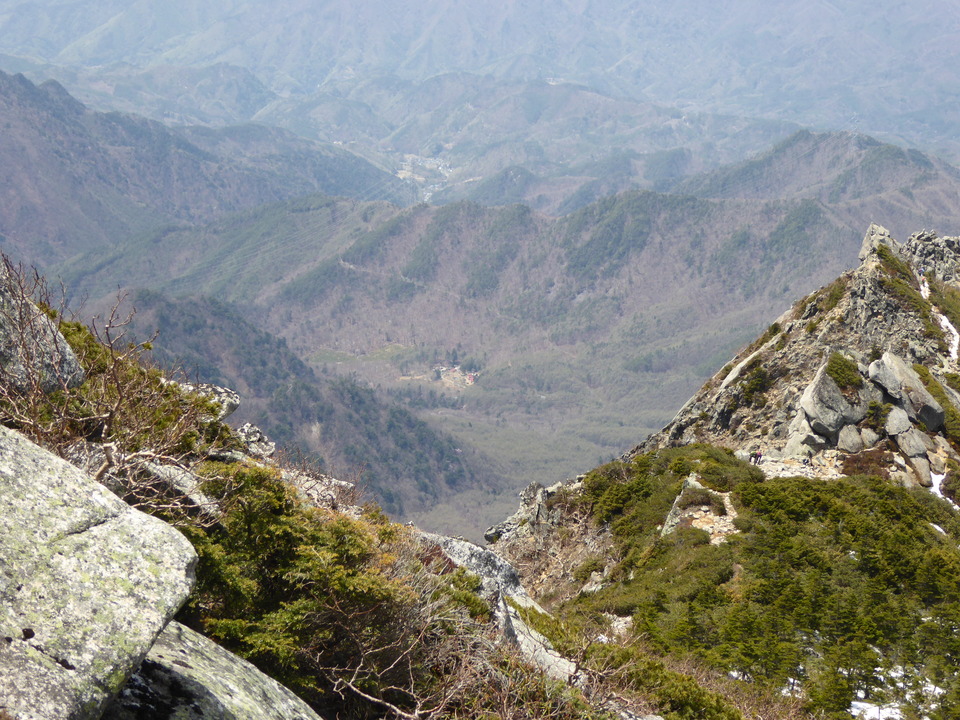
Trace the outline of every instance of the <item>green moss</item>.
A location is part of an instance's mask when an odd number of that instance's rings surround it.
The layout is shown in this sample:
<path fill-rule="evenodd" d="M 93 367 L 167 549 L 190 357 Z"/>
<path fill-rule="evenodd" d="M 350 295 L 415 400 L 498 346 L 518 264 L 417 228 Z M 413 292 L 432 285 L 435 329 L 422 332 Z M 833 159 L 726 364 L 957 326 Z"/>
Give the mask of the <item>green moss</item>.
<path fill-rule="evenodd" d="M 960 374 L 952 373 L 944 373 L 944 378 L 948 386 L 954 390 L 960 393 Z"/>

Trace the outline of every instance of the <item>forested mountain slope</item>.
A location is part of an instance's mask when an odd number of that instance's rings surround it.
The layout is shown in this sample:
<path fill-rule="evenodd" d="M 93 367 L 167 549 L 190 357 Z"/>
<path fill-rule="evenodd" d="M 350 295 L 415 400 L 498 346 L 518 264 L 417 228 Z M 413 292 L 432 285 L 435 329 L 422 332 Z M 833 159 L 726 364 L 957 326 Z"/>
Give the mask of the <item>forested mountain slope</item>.
<path fill-rule="evenodd" d="M 133 115 L 91 112 L 53 81 L 37 87 L 22 77 L 0 73 L 0 121 L 5 129 L 0 137 L 0 182 L 5 190 L 0 199 L 0 235 L 7 250 L 23 260 L 45 266 L 88 250 L 121 247 L 131 237 L 166 224 L 207 222 L 227 213 L 312 192 L 336 194 L 384 197 L 403 203 L 411 198 L 409 187 L 342 149 L 311 144 L 281 131 L 255 127 L 179 134 L 159 123 Z"/>
<path fill-rule="evenodd" d="M 156 333 L 159 340 L 154 347 L 154 360 L 167 367 L 179 368 L 202 382 L 224 385 L 241 394 L 241 405 L 230 418 L 235 427 L 247 422 L 257 425 L 295 461 L 300 458 L 309 463 L 320 463 L 326 473 L 356 481 L 395 518 L 411 518 L 454 496 L 470 492 L 495 497 L 504 493 L 508 487 L 490 459 L 418 419 L 410 410 L 386 398 L 348 376 L 322 376 L 310 368 L 288 349 L 285 342 L 252 325 L 239 311 L 211 298 L 195 297 L 172 299 L 152 291 L 140 291 L 128 299 L 136 311 L 131 327 L 138 337 L 149 337 Z"/>
<path fill-rule="evenodd" d="M 957 64 L 952 35 L 958 8 L 947 0 L 910 4 L 861 0 L 845 4 L 788 2 L 772 6 L 753 0 L 713 7 L 689 1 L 639 8 L 626 0 L 601 4 L 539 1 L 520 4 L 499 0 L 481 8 L 443 1 L 354 3 L 338 0 L 310 3 L 237 0 L 201 10 L 184 1 L 166 4 L 7 0 L 0 4 L 0 51 L 46 77 L 54 77 L 107 103 L 128 103 L 125 108 L 194 123 L 211 116 L 225 124 L 247 121 L 258 106 L 268 112 L 273 101 L 306 100 L 304 110 L 334 106 L 354 89 L 390 76 L 414 83 L 450 72 L 507 79 L 567 81 L 613 96 L 677 107 L 684 113 L 710 113 L 791 121 L 814 127 L 880 133 L 926 148 L 955 144 L 956 115 L 952 108 L 952 82 Z M 350 121 L 363 119 L 364 107 Z"/>

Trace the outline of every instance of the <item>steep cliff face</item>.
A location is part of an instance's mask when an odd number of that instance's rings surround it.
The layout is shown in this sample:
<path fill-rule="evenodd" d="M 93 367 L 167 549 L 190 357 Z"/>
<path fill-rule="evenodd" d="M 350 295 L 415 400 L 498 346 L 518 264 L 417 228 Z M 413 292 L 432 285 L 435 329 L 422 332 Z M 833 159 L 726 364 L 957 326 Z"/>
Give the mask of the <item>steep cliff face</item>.
<path fill-rule="evenodd" d="M 956 450 L 960 401 L 957 355 L 960 287 L 960 239 L 921 231 L 901 244 L 876 224 L 867 231 L 860 254 L 861 266 L 796 303 L 760 338 L 742 351 L 686 404 L 671 423 L 633 450 L 629 456 L 659 447 L 708 442 L 746 453 L 760 450 L 767 461 L 783 463 L 785 472 L 813 464 L 823 469 L 838 469 L 850 456 L 870 452 L 900 483 L 928 485 L 958 458 Z"/>

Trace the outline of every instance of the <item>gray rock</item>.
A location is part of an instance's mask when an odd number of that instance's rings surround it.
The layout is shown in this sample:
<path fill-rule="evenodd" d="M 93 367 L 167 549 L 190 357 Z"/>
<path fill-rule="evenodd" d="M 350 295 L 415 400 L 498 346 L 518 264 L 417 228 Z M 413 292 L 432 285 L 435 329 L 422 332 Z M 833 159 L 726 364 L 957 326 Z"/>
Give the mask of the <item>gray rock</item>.
<path fill-rule="evenodd" d="M 837 447 L 841 451 L 849 453 L 857 453 L 864 449 L 864 443 L 859 432 L 855 426 L 851 425 L 845 425 L 839 433 Z"/>
<path fill-rule="evenodd" d="M 933 453 L 928 453 L 927 458 L 930 464 L 930 469 L 931 473 L 944 474 L 947 468 L 945 461 L 939 454 Z"/>
<path fill-rule="evenodd" d="M 928 430 L 935 432 L 942 427 L 944 419 L 944 410 L 926 389 L 915 371 L 898 356 L 886 351 L 880 359 L 871 364 L 870 369 L 871 379 L 884 387 L 890 395 L 902 405 L 911 419 L 922 421 Z M 891 388 L 899 389 L 896 395 Z"/>
<path fill-rule="evenodd" d="M 247 423 L 236 429 L 236 433 L 244 443 L 249 454 L 254 457 L 265 458 L 272 456 L 276 449 L 276 444 L 270 441 L 267 437 L 259 428 L 249 423 Z"/>
<path fill-rule="evenodd" d="M 788 439 L 782 451 L 783 457 L 809 457 L 815 449 L 827 446 L 827 440 L 813 432 L 802 408 L 791 423 L 788 429 Z"/>
<path fill-rule="evenodd" d="M 228 388 L 208 383 L 195 384 L 171 381 L 167 380 L 168 383 L 179 385 L 182 390 L 189 393 L 193 393 L 213 402 L 218 408 L 216 416 L 212 419 L 222 421 L 234 413 L 240 407 L 240 398 L 239 394 Z"/>
<path fill-rule="evenodd" d="M 860 433 L 863 444 L 865 448 L 872 448 L 880 441 L 880 437 L 872 428 L 862 428 Z"/>
<path fill-rule="evenodd" d="M 133 510 L 78 469 L 8 429 L 0 428 L 0 556 L 0 694 L 9 713 L 20 720 L 67 718 L 74 720 L 99 717 L 106 703 L 118 692 L 160 632 L 188 595 L 194 581 L 195 552 L 187 540 L 175 530 L 159 520 Z"/>
<path fill-rule="evenodd" d="M 168 493 L 183 503 L 183 508 L 192 508 L 211 519 L 216 519 L 220 514 L 220 507 L 218 502 L 205 494 L 199 489 L 203 482 L 202 478 L 182 467 L 162 464 L 158 462 L 147 462 L 141 464 L 142 470 L 167 487 Z"/>
<path fill-rule="evenodd" d="M 880 244 L 885 244 L 890 245 L 893 241 L 888 230 L 876 224 L 871 224 L 868 229 L 862 242 L 858 257 L 861 262 L 867 258 Z"/>
<path fill-rule="evenodd" d="M 920 485 L 928 488 L 932 486 L 932 480 L 931 476 L 930 465 L 926 457 L 910 457 L 910 464 L 916 475 Z"/>
<path fill-rule="evenodd" d="M 158 720 L 322 720 L 309 706 L 289 690 L 262 673 L 250 663 L 236 656 L 199 634 L 175 622 L 171 622 L 160 635 L 141 666 L 103 716 L 103 720 L 139 720 L 145 717 Z"/>
<path fill-rule="evenodd" d="M 492 550 L 477 545 L 461 538 L 456 538 L 420 531 L 420 536 L 426 541 L 440 547 L 455 565 L 463 567 L 481 578 L 486 588 L 502 596 L 509 596 L 523 605 L 535 605 L 524 588 L 514 567 Z"/>
<path fill-rule="evenodd" d="M 555 650 L 548 639 L 523 621 L 515 606 L 529 607 L 543 613 L 542 608 L 531 598 L 521 583 L 518 573 L 508 562 L 493 551 L 460 538 L 454 538 L 421 531 L 420 536 L 423 541 L 439 547 L 454 565 L 464 568 L 477 575 L 481 580 L 484 594 L 494 609 L 505 639 L 516 647 L 522 657 L 542 670 L 551 677 L 567 682 L 574 682 L 577 665 Z M 543 492 L 543 487 L 531 485 L 527 489 L 536 496 Z"/>
<path fill-rule="evenodd" d="M 826 365 L 823 364 L 800 398 L 800 404 L 813 431 L 834 441 L 842 427 L 847 424 L 856 424 L 866 416 L 867 403 L 861 400 L 854 404 L 848 401 L 834 381 L 826 372 Z"/>
<path fill-rule="evenodd" d="M 915 428 L 910 428 L 909 430 L 894 437 L 898 447 L 906 456 L 910 458 L 925 457 L 927 452 L 927 443 L 924 442 L 924 434 Z"/>
<path fill-rule="evenodd" d="M 217 419 L 221 421 L 233 414 L 240 407 L 240 398 L 239 394 L 232 390 L 221 386 L 205 383 L 196 386 L 196 392 L 211 399 L 219 405 L 221 409 Z"/>
<path fill-rule="evenodd" d="M 893 436 L 908 431 L 913 427 L 912 423 L 905 410 L 898 407 L 893 407 L 889 413 L 885 423 L 884 429 L 888 436 Z"/>
<path fill-rule="evenodd" d="M 871 363 L 868 369 L 868 375 L 871 381 L 883 388 L 891 398 L 898 402 L 902 399 L 900 381 L 893 369 L 881 358 Z"/>
<path fill-rule="evenodd" d="M 4 266 L 0 264 L 0 375 L 3 383 L 20 392 L 36 387 L 46 393 L 65 387 L 76 387 L 84 381 L 84 373 L 75 355 L 52 321 L 33 304 L 11 280 Z"/>

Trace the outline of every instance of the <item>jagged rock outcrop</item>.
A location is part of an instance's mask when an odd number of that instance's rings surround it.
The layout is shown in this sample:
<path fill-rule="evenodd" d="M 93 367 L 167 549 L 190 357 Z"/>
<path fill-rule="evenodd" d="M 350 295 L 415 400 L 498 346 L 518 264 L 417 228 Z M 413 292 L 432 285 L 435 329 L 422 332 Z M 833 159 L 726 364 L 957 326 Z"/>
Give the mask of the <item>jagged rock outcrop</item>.
<path fill-rule="evenodd" d="M 536 597 L 547 595 L 557 598 L 568 597 L 583 589 L 584 583 L 575 582 L 571 574 L 588 560 L 608 556 L 611 540 L 609 528 L 599 527 L 583 522 L 588 514 L 585 510 L 580 514 L 573 510 L 575 503 L 558 503 L 553 501 L 561 494 L 568 498 L 578 497 L 582 491 L 582 477 L 571 482 L 559 483 L 547 488 L 534 482 L 520 493 L 521 504 L 516 513 L 506 520 L 488 529 L 485 534 L 487 541 L 495 544 L 496 550 L 520 571 L 525 587 Z M 594 585 L 601 581 L 603 572 L 599 571 L 588 579 L 587 586 Z"/>
<path fill-rule="evenodd" d="M 247 423 L 236 429 L 236 433 L 244 443 L 249 454 L 255 457 L 264 458 L 272 456 L 276 449 L 276 444 L 270 441 L 267 437 L 260 429 L 249 423 Z"/>
<path fill-rule="evenodd" d="M 74 353 L 51 320 L 28 299 L 5 265 L 0 264 L 0 379 L 6 388 L 21 393 L 35 388 L 47 393 L 63 387 L 76 387 L 84 381 L 84 373 Z"/>
<path fill-rule="evenodd" d="M 105 712 L 102 720 L 230 720 L 322 720 L 311 708 L 290 691 L 249 664 L 201 635 L 173 621 L 159 636 L 143 663 L 120 694 Z"/>
<path fill-rule="evenodd" d="M 739 532 L 734 523 L 737 513 L 730 499 L 730 492 L 724 493 L 713 490 L 701 484 L 697 475 L 693 473 L 685 479 L 680 492 L 677 496 L 661 528 L 661 537 L 668 535 L 683 525 L 703 530 L 709 534 L 711 544 L 717 545 L 725 542 L 728 537 Z"/>
<path fill-rule="evenodd" d="M 837 460 L 876 448 L 891 453 L 885 472 L 905 483 L 931 485 L 933 467 L 942 469 L 948 459 L 960 460 L 950 436 L 957 432 L 950 420 L 958 411 L 960 394 L 949 386 L 959 377 L 954 323 L 936 302 L 949 306 L 951 293 L 960 297 L 960 238 L 942 238 L 925 230 L 900 244 L 883 228 L 873 224 L 867 231 L 860 254 L 861 265 L 797 303 L 698 392 L 663 430 L 653 435 L 626 456 L 660 447 L 702 441 L 741 450 L 761 449 L 769 459 L 810 458 L 838 450 Z"/>
<path fill-rule="evenodd" d="M 543 609 L 531 598 L 522 584 L 516 570 L 496 552 L 462 539 L 421 532 L 422 541 L 441 549 L 453 565 L 464 568 L 479 577 L 483 587 L 482 594 L 493 609 L 504 639 L 516 646 L 522 656 L 550 676 L 565 682 L 574 681 L 577 668 L 576 664 L 556 651 L 545 637 L 527 624 L 520 615 L 515 606 L 530 608 L 542 613 Z"/>
<path fill-rule="evenodd" d="M 160 632 L 187 597 L 192 586 L 196 554 L 187 539 L 161 521 L 134 510 L 75 467 L 35 445 L 16 432 L 0 427 L 0 544 L 0 600 L 0 693 L 8 713 L 19 720 L 62 718 L 97 718 L 140 662 Z"/>

